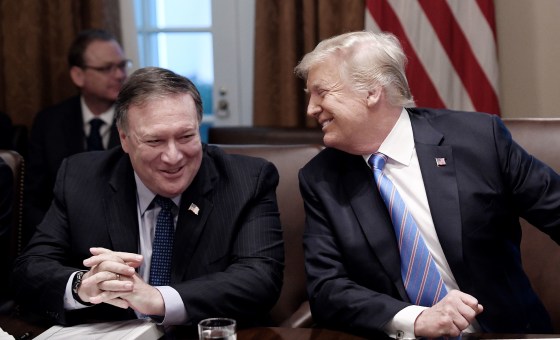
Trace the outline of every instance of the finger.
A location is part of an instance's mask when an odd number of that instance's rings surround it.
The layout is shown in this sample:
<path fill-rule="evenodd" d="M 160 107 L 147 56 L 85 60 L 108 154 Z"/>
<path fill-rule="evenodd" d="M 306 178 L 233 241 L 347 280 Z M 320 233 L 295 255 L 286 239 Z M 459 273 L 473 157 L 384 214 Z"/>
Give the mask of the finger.
<path fill-rule="evenodd" d="M 94 255 L 84 260 L 84 265 L 88 266 L 92 266 L 97 265 L 103 262 L 108 261 L 114 262 L 125 263 L 125 261 L 114 253 L 115 252 L 111 252 L 109 253 L 105 253 Z"/>
<path fill-rule="evenodd" d="M 82 281 L 82 285 L 85 287 L 93 286 L 94 285 L 98 285 L 103 282 L 106 281 L 119 281 L 119 279 L 123 277 L 121 276 L 122 277 L 117 276 L 120 275 L 110 271 L 101 271 L 97 273 L 88 277 Z"/>
<path fill-rule="evenodd" d="M 84 283 L 86 280 L 98 283 L 103 281 L 112 280 L 121 280 L 125 278 L 130 278 L 134 276 L 135 272 L 134 268 L 132 268 L 124 264 L 104 263 L 103 268 L 99 267 L 94 270 L 90 271 L 90 275 L 84 276 Z"/>
<path fill-rule="evenodd" d="M 143 257 L 140 255 L 132 254 L 129 256 L 120 257 L 117 253 L 111 253 L 109 254 L 102 254 L 93 256 L 88 258 L 83 261 L 84 266 L 89 267 L 93 267 L 101 264 L 104 262 L 110 262 L 121 263 L 133 268 L 138 268 L 142 263 Z"/>
<path fill-rule="evenodd" d="M 104 303 L 114 299 L 120 298 L 122 295 L 129 294 L 128 292 L 112 291 L 102 291 L 100 294 L 90 297 L 90 302 L 95 304 Z"/>
<path fill-rule="evenodd" d="M 460 304 L 457 306 L 457 310 L 460 315 L 452 319 L 454 323 L 461 331 L 467 328 L 475 319 L 477 314 L 479 314 L 482 310 L 482 305 L 477 304 L 474 309 L 470 306 L 466 304 Z"/>
<path fill-rule="evenodd" d="M 137 263 L 141 263 L 143 259 L 143 256 L 139 254 L 132 253 L 126 252 L 119 252 L 100 247 L 93 247 L 89 249 L 92 255 L 110 254 L 118 257 L 125 262 Z"/>
<path fill-rule="evenodd" d="M 101 290 L 105 291 L 124 292 L 131 292 L 133 289 L 133 283 L 128 281 L 123 281 L 112 280 L 108 281 L 104 281 L 98 284 L 98 286 Z"/>
<path fill-rule="evenodd" d="M 106 301 L 105 303 L 115 306 L 119 308 L 126 309 L 130 306 L 128 302 L 125 300 L 118 298 L 116 299 L 114 299 Z"/>
<path fill-rule="evenodd" d="M 471 295 L 461 292 L 460 298 L 461 302 L 467 305 L 476 312 L 478 309 L 478 300 L 474 297 Z"/>
<path fill-rule="evenodd" d="M 94 256 L 95 255 L 112 252 L 112 250 L 106 248 L 100 247 L 91 247 L 90 250 L 90 254 L 91 252 Z"/>

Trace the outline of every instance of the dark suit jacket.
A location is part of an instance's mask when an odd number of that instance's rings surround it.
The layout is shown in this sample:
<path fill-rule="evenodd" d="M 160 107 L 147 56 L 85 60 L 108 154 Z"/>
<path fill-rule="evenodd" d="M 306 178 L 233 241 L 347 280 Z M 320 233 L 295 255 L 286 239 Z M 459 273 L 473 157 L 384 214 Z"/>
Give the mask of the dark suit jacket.
<path fill-rule="evenodd" d="M 14 149 L 13 136 L 13 127 L 11 119 L 6 113 L 0 111 L 0 149 L 6 149 L 10 150 Z"/>
<path fill-rule="evenodd" d="M 0 160 L 0 238 L 3 239 L 11 233 L 12 220 L 13 192 L 13 174 L 11 169 L 9 165 L 5 163 L 1 157 Z"/>
<path fill-rule="evenodd" d="M 203 318 L 225 316 L 235 318 L 242 324 L 261 324 L 265 322 L 268 310 L 275 304 L 280 292 L 283 274 L 283 242 L 275 191 L 278 181 L 278 173 L 274 165 L 261 159 L 227 154 L 215 146 L 204 146 L 202 165 L 191 185 L 182 195 L 174 243 L 171 286 L 177 290 L 182 298 L 191 322 L 195 324 Z M 17 300 L 44 315 L 48 315 L 61 323 L 83 322 L 84 318 L 107 319 L 129 318 L 132 314 L 105 304 L 77 311 L 65 312 L 63 308 L 63 296 L 67 282 L 72 272 L 83 268 L 82 261 L 91 256 L 88 249 L 94 245 L 118 251 L 138 253 L 139 236 L 137 210 L 136 188 L 133 171 L 129 158 L 119 146 L 109 151 L 80 153 L 64 161 L 58 174 L 53 203 L 29 245 L 15 263 L 14 280 Z M 188 209 L 192 202 L 200 208 L 198 216 Z"/>
<path fill-rule="evenodd" d="M 83 124 L 82 112 L 80 102 L 80 96 L 75 96 L 55 106 L 46 109 L 38 113 L 35 118 L 31 129 L 29 150 L 27 160 L 25 204 L 25 226 L 24 243 L 28 240 L 37 225 L 42 219 L 50 205 L 53 196 L 52 192 L 57 172 L 64 158 L 74 154 L 86 151 L 85 146 L 86 139 Z M 118 133 L 115 123 L 112 125 L 109 143 L 109 149 L 120 144 Z"/>
<path fill-rule="evenodd" d="M 0 157 L 0 277 L 2 278 L 0 281 L 0 304 L 9 299 L 8 289 L 9 287 L 7 278 L 9 278 L 11 271 L 11 267 L 10 244 L 12 232 L 12 221 L 13 199 L 14 198 L 13 193 L 14 186 L 13 181 L 13 174 L 10 166 Z"/>
<path fill-rule="evenodd" d="M 512 333 L 542 333 L 552 331 L 547 313 L 532 288 L 521 267 L 520 246 L 521 231 L 518 218 L 522 216 L 551 236 L 557 243 L 560 239 L 560 177 L 550 168 L 528 154 L 515 142 L 499 118 L 485 114 L 417 109 L 409 109 L 417 154 L 436 231 L 448 262 L 461 290 L 476 297 L 485 309 L 477 319 L 484 331 Z M 362 157 L 327 148 L 308 163 L 300 172 L 300 187 L 304 199 L 307 218 L 304 238 L 309 295 L 314 319 L 324 325 L 367 335 L 381 329 L 399 311 L 410 304 L 401 279 L 399 252 L 388 212 L 374 184 L 373 174 Z M 434 158 L 445 157 L 447 165 L 438 167 Z"/>

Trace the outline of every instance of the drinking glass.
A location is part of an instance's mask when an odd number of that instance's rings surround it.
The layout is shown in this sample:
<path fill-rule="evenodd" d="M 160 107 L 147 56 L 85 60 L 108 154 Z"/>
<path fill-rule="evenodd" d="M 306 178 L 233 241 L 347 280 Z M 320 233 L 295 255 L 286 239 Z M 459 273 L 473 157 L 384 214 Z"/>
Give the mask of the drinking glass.
<path fill-rule="evenodd" d="M 198 326 L 199 340 L 236 340 L 236 321 L 232 319 L 226 318 L 209 318 L 199 322 Z"/>

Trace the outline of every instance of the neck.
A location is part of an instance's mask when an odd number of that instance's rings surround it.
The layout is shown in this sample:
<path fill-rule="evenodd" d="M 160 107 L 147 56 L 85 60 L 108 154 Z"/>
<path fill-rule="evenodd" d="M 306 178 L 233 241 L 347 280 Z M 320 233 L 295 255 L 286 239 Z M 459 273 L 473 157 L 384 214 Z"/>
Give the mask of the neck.
<path fill-rule="evenodd" d="M 113 104 L 115 103 L 111 101 L 94 99 L 90 97 L 84 95 L 84 99 L 85 103 L 91 112 L 96 116 L 97 116 L 107 111 Z"/>

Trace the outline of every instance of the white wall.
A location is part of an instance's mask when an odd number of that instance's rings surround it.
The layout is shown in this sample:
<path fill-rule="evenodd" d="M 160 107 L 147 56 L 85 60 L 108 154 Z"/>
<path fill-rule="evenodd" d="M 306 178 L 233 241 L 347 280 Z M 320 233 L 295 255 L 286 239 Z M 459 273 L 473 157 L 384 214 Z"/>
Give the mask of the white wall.
<path fill-rule="evenodd" d="M 560 0 L 495 0 L 498 47 L 500 71 L 500 98 L 502 117 L 560 117 L 560 110 L 556 102 L 560 96 L 560 20 Z"/>

